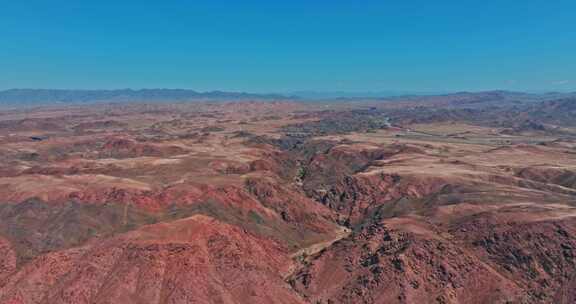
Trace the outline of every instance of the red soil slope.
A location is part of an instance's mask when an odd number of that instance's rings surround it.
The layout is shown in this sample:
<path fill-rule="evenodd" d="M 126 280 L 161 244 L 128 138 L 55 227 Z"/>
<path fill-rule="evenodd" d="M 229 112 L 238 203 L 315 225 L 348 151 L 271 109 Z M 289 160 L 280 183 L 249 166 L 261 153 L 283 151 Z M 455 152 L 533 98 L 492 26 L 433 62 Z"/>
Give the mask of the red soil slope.
<path fill-rule="evenodd" d="M 237 227 L 225 224 L 209 217 L 199 215 L 178 221 L 147 226 L 131 232 L 80 247 L 44 255 L 32 261 L 1 284 L 0 302 L 7 303 L 221 303 L 304 303 L 283 279 L 282 275 L 290 269 L 292 262 L 289 258 L 286 250 L 271 240 L 257 237 Z"/>

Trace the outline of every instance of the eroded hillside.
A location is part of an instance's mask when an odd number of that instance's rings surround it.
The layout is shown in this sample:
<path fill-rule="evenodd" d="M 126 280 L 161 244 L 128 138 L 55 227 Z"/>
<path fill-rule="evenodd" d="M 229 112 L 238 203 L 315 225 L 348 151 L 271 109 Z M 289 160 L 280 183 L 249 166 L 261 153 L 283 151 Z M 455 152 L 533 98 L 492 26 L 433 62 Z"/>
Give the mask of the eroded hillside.
<path fill-rule="evenodd" d="M 474 108 L 448 107 L 459 100 L 430 104 L 393 104 L 310 105 L 287 102 L 260 102 L 90 106 L 3 111 L 0 120 L 0 303 L 485 303 L 574 303 L 576 278 L 576 145 L 573 126 L 565 122 L 572 105 L 570 100 L 481 108 L 473 98 Z"/>

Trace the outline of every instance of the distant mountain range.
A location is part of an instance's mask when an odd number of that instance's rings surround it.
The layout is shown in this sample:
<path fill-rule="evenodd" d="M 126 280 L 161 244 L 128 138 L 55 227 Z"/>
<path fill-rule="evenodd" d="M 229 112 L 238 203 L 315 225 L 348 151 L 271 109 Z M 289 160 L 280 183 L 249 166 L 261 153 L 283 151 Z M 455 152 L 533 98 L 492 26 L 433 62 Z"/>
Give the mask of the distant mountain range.
<path fill-rule="evenodd" d="M 403 91 L 395 91 L 390 90 L 386 91 L 295 91 L 290 93 L 290 95 L 294 95 L 305 99 L 320 100 L 340 99 L 345 98 L 375 98 L 390 97 L 410 95 L 435 95 L 442 94 L 448 92 L 425 92 Z"/>
<path fill-rule="evenodd" d="M 461 92 L 424 92 L 402 91 L 374 91 L 358 92 L 336 91 L 327 92 L 317 91 L 297 91 L 289 93 L 307 100 L 347 100 L 368 99 L 391 100 L 417 100 L 440 99 L 453 100 L 464 99 L 477 99 L 480 101 L 512 100 L 516 99 L 524 101 L 537 101 L 567 97 L 576 95 L 576 93 L 562 92 L 522 92 L 499 90 L 491 91 Z"/>
<path fill-rule="evenodd" d="M 298 99 L 311 102 L 324 100 L 345 102 L 363 99 L 385 102 L 395 102 L 404 101 L 455 106 L 469 106 L 476 104 L 480 106 L 522 103 L 526 103 L 572 97 L 576 96 L 576 93 L 532 93 L 505 91 L 463 92 L 440 94 L 414 93 L 410 94 L 399 92 L 367 92 L 363 93 L 357 92 L 329 92 L 325 93 L 309 91 L 294 92 L 289 94 L 262 94 L 239 92 L 231 92 L 219 91 L 201 92 L 185 89 L 144 89 L 136 90 L 130 89 L 108 90 L 78 90 L 56 89 L 8 89 L 0 92 L 0 105 L 15 106 L 33 106 L 55 104 L 87 104 L 133 102 L 172 102 L 205 101 L 278 100 L 291 100 Z"/>
<path fill-rule="evenodd" d="M 474 107 L 497 106 L 527 104 L 558 99 L 575 97 L 576 93 L 559 92 L 539 93 L 532 93 L 508 91 L 498 90 L 493 91 L 473 92 L 457 92 L 448 94 L 434 95 L 411 95 L 381 98 L 381 100 L 392 101 L 405 101 L 423 104 L 432 104 L 440 106 L 455 106 Z"/>
<path fill-rule="evenodd" d="M 204 100 L 282 100 L 294 98 L 278 94 L 258 94 L 239 92 L 226 92 L 222 91 L 200 92 L 192 90 L 182 89 L 148 89 L 134 90 L 130 89 L 110 90 L 77 90 L 55 89 L 12 89 L 8 90 L 0 91 L 0 105 L 38 105 L 59 103 L 66 104 L 100 103 L 105 102 L 176 102 L 181 101 Z"/>

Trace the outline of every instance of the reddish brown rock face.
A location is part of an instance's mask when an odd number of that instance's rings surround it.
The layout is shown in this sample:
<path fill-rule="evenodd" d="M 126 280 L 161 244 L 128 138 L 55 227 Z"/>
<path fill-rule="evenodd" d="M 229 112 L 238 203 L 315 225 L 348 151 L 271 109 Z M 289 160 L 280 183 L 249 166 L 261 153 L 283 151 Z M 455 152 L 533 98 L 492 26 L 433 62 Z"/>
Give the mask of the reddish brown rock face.
<path fill-rule="evenodd" d="M 37 109 L 29 112 L 11 111 L 0 115 L 0 304 L 73 303 L 278 303 L 282 304 L 393 303 L 576 303 L 576 152 L 576 141 L 568 122 L 560 131 L 549 126 L 568 117 L 553 109 L 566 107 L 566 101 L 540 104 L 551 115 L 538 120 L 537 105 L 507 109 L 460 109 L 459 100 L 432 98 L 433 105 L 447 107 L 432 111 L 423 100 L 365 109 L 366 104 L 341 104 L 328 111 L 322 106 L 287 103 L 239 103 L 158 105 L 118 105 L 103 109 L 91 107 Z M 495 114 L 511 121 L 493 120 Z"/>
<path fill-rule="evenodd" d="M 16 270 L 16 254 L 12 248 L 10 242 L 4 239 L 0 239 L 0 280 L 1 280 L 8 276 Z"/>
<path fill-rule="evenodd" d="M 4 282 L 1 302 L 43 303 L 188 303 L 193 302 L 236 303 L 240 301 L 256 303 L 297 303 L 302 302 L 283 280 L 282 274 L 288 271 L 292 263 L 283 248 L 271 240 L 258 238 L 238 228 L 225 224 L 207 216 L 195 216 L 166 224 L 156 224 L 103 241 L 45 255 L 25 265 L 20 272 Z"/>
<path fill-rule="evenodd" d="M 441 303 L 495 303 L 518 299 L 521 291 L 516 284 L 495 271 L 475 255 L 452 241 L 437 236 L 438 232 L 415 220 L 390 221 L 392 226 L 400 225 L 398 229 L 390 228 L 385 220 L 369 225 L 349 239 L 335 245 L 313 260 L 299 273 L 295 275 L 293 283 L 296 289 L 301 291 L 311 302 L 362 303 L 430 303 L 435 301 Z"/>

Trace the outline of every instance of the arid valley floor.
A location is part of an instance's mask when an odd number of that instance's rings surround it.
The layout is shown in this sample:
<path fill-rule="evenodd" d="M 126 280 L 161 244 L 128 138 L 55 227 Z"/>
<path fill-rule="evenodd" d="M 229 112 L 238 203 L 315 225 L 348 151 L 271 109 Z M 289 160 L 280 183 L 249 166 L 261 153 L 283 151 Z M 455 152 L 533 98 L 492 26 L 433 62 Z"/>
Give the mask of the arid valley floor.
<path fill-rule="evenodd" d="M 285 303 L 335 304 L 340 303 L 576 303 L 576 98 L 566 98 L 523 101 L 522 96 L 509 96 L 502 92 L 470 93 L 383 102 L 372 100 L 309 103 L 287 100 L 273 101 L 146 103 L 55 106 L 0 110 L 0 304 L 63 303 Z"/>

